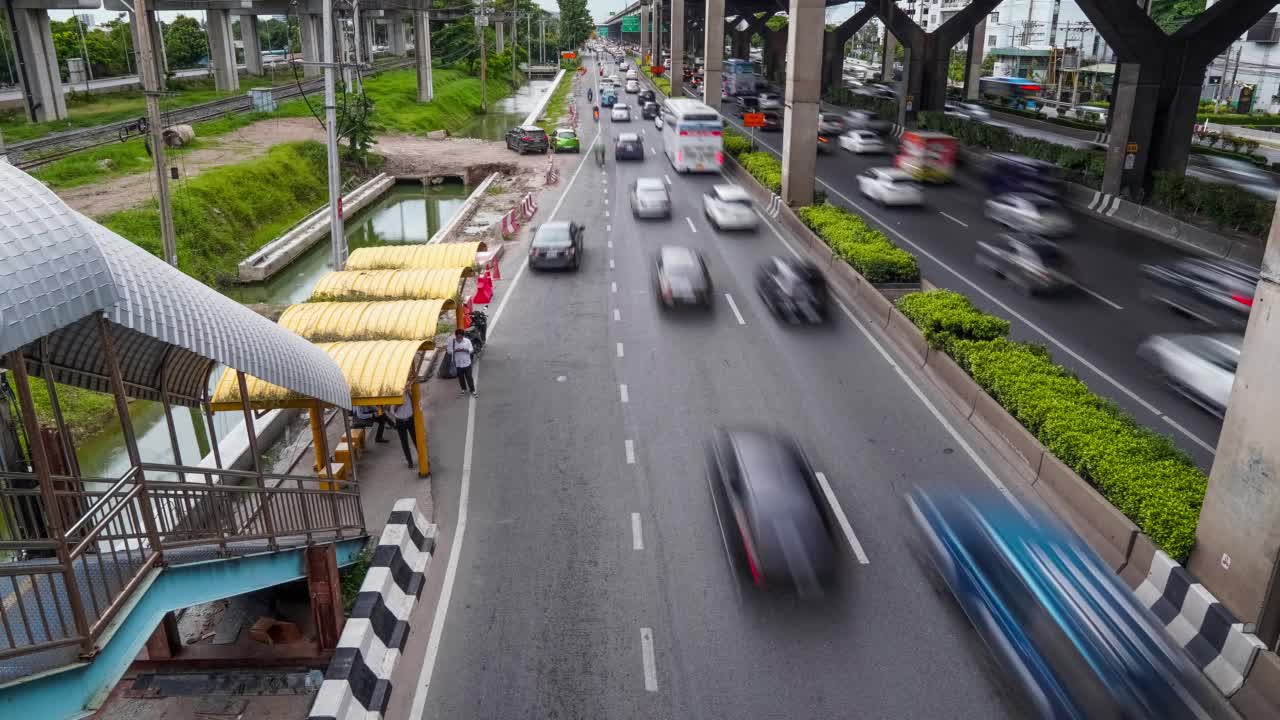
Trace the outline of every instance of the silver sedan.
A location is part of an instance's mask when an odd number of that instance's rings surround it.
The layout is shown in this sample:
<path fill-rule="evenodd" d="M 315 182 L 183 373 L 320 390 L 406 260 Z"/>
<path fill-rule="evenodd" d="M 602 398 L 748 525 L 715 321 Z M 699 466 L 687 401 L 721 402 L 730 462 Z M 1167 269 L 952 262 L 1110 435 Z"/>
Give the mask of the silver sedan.
<path fill-rule="evenodd" d="M 1037 195 L 1025 193 L 1005 193 L 986 200 L 985 215 L 993 221 L 1017 232 L 1025 232 L 1047 237 L 1059 237 L 1070 233 L 1073 229 L 1072 222 L 1060 205 L 1050 199 Z"/>
<path fill-rule="evenodd" d="M 1242 336 L 1232 334 L 1171 334 L 1153 336 L 1141 345 L 1138 352 L 1139 356 L 1153 367 L 1173 388 L 1215 415 L 1221 417 L 1225 412 L 1230 396 L 1241 351 Z"/>
<path fill-rule="evenodd" d="M 750 197 L 744 189 L 734 185 L 715 185 L 710 192 L 704 194 L 704 215 L 717 230 L 751 230 L 757 227 L 759 219 L 755 211 Z"/>
<path fill-rule="evenodd" d="M 670 195 L 664 181 L 660 178 L 640 178 L 632 182 L 630 190 L 630 203 L 633 216 L 640 218 L 665 218 L 671 215 L 671 202 Z"/>

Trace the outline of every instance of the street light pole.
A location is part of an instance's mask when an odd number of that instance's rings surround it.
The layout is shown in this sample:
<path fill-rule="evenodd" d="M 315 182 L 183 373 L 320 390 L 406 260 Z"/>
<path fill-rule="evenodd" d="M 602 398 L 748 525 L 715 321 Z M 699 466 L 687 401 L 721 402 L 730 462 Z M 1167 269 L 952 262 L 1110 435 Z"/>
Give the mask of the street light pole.
<path fill-rule="evenodd" d="M 334 49 L 335 31 L 333 0 L 322 0 L 322 27 L 323 45 L 325 120 L 328 172 L 329 217 L 331 240 L 331 264 L 335 270 L 341 270 L 345 265 L 346 246 L 341 191 L 341 172 L 338 156 L 338 148 L 335 73 L 336 66 Z"/>
<path fill-rule="evenodd" d="M 161 224 L 162 245 L 166 262 L 177 268 L 176 236 L 172 214 L 165 157 L 164 131 L 159 103 L 159 67 L 151 41 L 151 30 L 145 25 L 148 21 L 147 6 L 151 0 L 135 0 L 136 18 L 143 22 L 143 28 L 138 33 L 139 67 L 144 91 L 153 162 L 156 175 L 158 200 Z"/>

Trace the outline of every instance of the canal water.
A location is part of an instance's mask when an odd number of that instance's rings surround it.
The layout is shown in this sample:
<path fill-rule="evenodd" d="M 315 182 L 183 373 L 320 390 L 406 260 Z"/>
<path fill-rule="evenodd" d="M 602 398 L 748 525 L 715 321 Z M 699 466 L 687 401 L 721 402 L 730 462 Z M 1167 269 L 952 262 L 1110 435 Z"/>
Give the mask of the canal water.
<path fill-rule="evenodd" d="M 552 80 L 533 80 L 519 88 L 516 93 L 492 105 L 487 114 L 477 116 L 461 130 L 453 134 L 457 136 L 494 140 L 502 140 L 508 130 L 522 123 L 542 98 L 543 94 L 552 87 Z"/>
<path fill-rule="evenodd" d="M 357 214 L 346 223 L 345 230 L 349 249 L 395 244 L 424 243 L 461 208 L 470 190 L 461 184 L 450 183 L 434 186 L 414 184 L 397 184 L 376 203 Z M 323 240 L 267 282 L 230 288 L 223 293 L 242 303 L 265 303 L 282 306 L 306 301 L 318 279 L 329 271 L 329 243 Z M 77 440 L 77 454 L 84 477 L 117 478 L 130 467 L 117 424 L 114 431 L 101 433 L 87 441 Z M 147 401 L 133 401 L 130 413 L 138 439 L 140 455 L 145 462 L 170 463 L 175 461 L 161 404 Z M 173 412 L 181 457 L 184 465 L 195 465 L 211 451 L 201 414 L 185 408 L 174 408 Z M 223 412 L 214 414 L 216 434 L 221 438 L 244 422 L 240 412 Z M 209 381 L 216 383 L 222 372 L 216 368 Z"/>

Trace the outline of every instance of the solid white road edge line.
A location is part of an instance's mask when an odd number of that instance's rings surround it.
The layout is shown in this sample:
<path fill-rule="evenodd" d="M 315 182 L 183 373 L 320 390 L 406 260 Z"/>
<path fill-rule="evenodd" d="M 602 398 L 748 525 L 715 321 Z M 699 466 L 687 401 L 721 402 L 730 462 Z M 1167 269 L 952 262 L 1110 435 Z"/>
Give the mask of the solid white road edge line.
<path fill-rule="evenodd" d="M 626 464 L 635 464 L 635 457 L 634 442 L 630 439 L 625 439 L 624 445 L 626 460 Z"/>
<path fill-rule="evenodd" d="M 474 397 L 469 399 L 457 519 L 440 595 L 432 623 L 426 651 L 422 664 L 411 705 L 410 717 L 419 718 L 423 716 L 435 663 L 439 653 L 446 618 L 450 603 L 467 522 L 474 440 L 475 415 L 477 401 Z M 495 331 L 507 305 L 528 267 L 528 260 L 526 256 L 494 313 L 488 329 L 490 335 Z M 580 159 L 577 167 L 551 211 L 548 219 L 553 221 L 585 164 L 586 157 Z M 473 371 L 476 380 L 480 377 L 480 369 L 478 362 Z M 600 139 L 598 134 L 587 149 L 590 149 Z"/>
<path fill-rule="evenodd" d="M 725 293 L 724 295 L 739 325 L 745 325 L 746 323 L 744 318 L 730 293 Z"/>
<path fill-rule="evenodd" d="M 824 473 L 816 472 L 816 477 L 826 497 L 847 540 L 859 563 L 863 565 L 869 564 L 869 560 L 862 546 L 852 528 L 839 502 L 831 488 Z"/>
<path fill-rule="evenodd" d="M 655 655 L 653 644 L 653 634 L 651 628 L 641 628 L 642 661 L 645 690 L 649 692 L 658 692 Z"/>
<path fill-rule="evenodd" d="M 643 540 L 642 526 L 640 514 L 633 512 L 631 517 L 633 540 L 633 550 L 639 551 L 644 549 Z"/>
<path fill-rule="evenodd" d="M 1022 504 L 1012 492 L 1004 485 L 976 451 L 924 394 L 916 384 L 905 372 L 876 338 L 841 300 L 835 300 L 842 311 L 879 353 L 949 434 L 964 450 L 969 457 L 991 483 L 1006 497 L 1018 507 L 1022 509 Z M 803 258 L 768 219 L 761 215 L 762 219 L 777 239 L 798 259 Z"/>

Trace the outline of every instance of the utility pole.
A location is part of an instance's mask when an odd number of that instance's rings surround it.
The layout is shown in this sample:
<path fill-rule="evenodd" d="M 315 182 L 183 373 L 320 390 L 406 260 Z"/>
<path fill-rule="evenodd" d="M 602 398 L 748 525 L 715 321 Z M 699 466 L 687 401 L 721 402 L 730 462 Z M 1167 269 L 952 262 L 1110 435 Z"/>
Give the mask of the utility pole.
<path fill-rule="evenodd" d="M 82 52 L 84 59 L 86 74 L 85 87 L 87 92 L 91 92 L 91 86 L 90 84 L 93 79 L 93 74 L 85 37 L 83 17 L 79 14 L 74 16 L 76 20 L 82 46 Z"/>
<path fill-rule="evenodd" d="M 531 39 L 532 35 L 531 26 L 532 14 L 526 14 L 526 22 L 527 68 L 528 72 L 527 81 L 531 83 L 532 77 L 532 64 Z"/>
<path fill-rule="evenodd" d="M 511 24 L 512 34 L 511 38 L 512 68 L 512 82 L 514 86 L 519 87 L 518 66 L 518 0 L 512 0 L 512 19 Z"/>
<path fill-rule="evenodd" d="M 481 71 L 480 75 L 481 85 L 482 112 L 487 112 L 487 42 L 485 34 L 485 28 L 488 23 L 488 18 L 483 0 L 477 3 L 475 21 L 480 46 L 481 66 Z"/>
<path fill-rule="evenodd" d="M 161 226 L 162 245 L 166 262 L 177 268 L 176 235 L 173 220 L 165 157 L 164 130 L 160 109 L 159 68 L 153 47 L 150 27 L 143 27 L 138 34 L 139 64 L 145 99 L 153 162 L 156 177 Z M 136 18 L 147 24 L 149 0 L 135 0 Z"/>
<path fill-rule="evenodd" d="M 545 26 L 546 18 L 545 14 L 540 16 L 540 64 L 545 65 L 546 61 L 545 32 Z"/>
<path fill-rule="evenodd" d="M 346 246 L 341 193 L 341 171 L 338 158 L 336 91 L 335 71 L 338 64 L 335 60 L 335 22 L 333 0 L 322 0 L 322 21 L 325 106 L 325 121 L 328 167 L 328 185 L 331 246 L 331 264 L 335 270 L 340 270 L 345 266 Z"/>

